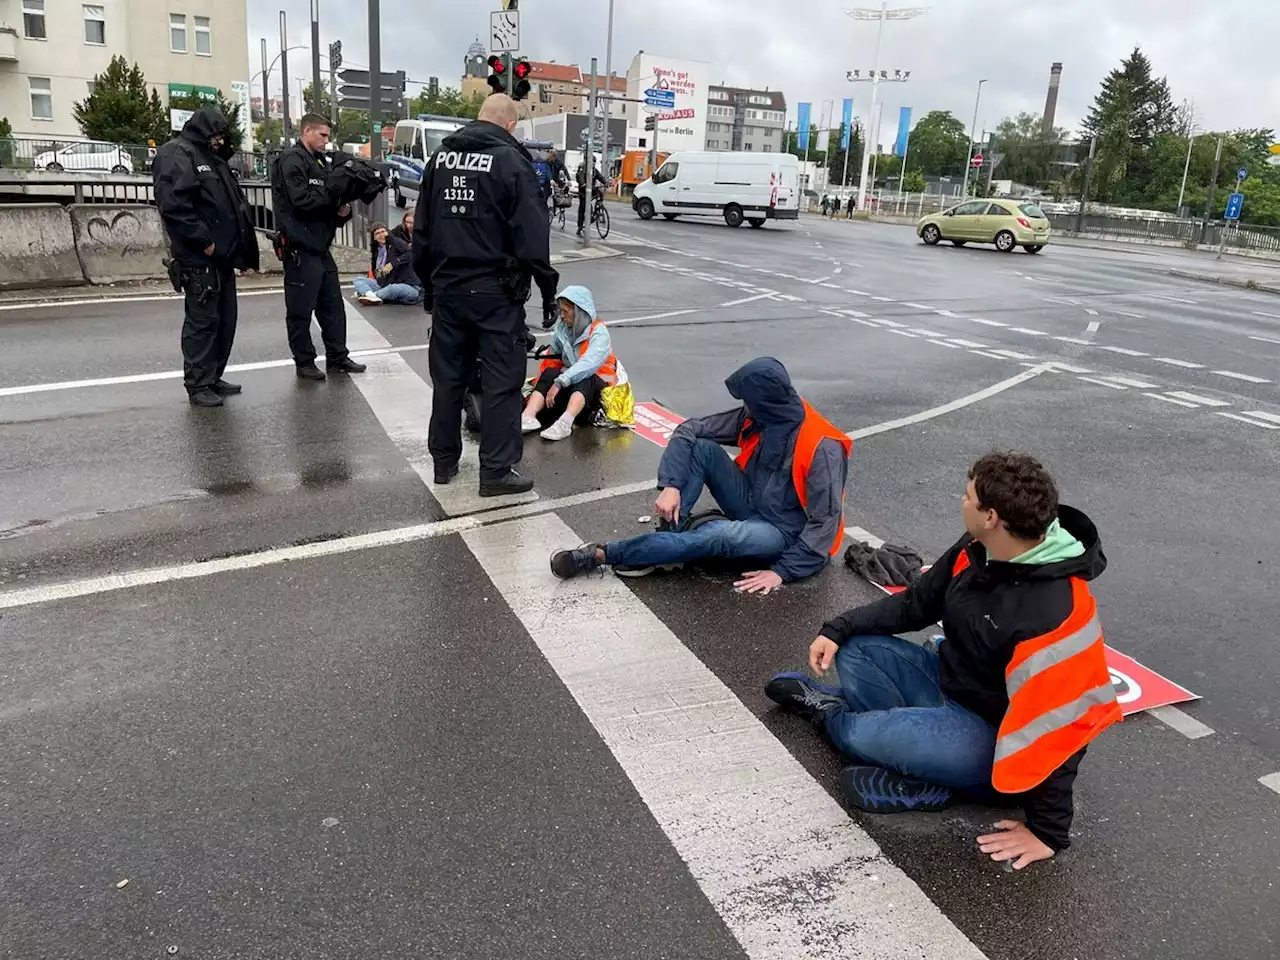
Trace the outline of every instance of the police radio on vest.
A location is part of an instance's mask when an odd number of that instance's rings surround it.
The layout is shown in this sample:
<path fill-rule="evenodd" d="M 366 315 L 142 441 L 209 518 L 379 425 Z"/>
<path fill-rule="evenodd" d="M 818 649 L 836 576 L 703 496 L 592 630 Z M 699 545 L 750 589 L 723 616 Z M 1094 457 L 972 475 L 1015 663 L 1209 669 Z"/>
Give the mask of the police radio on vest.
<path fill-rule="evenodd" d="M 437 156 L 435 165 L 437 169 L 443 168 L 467 171 L 491 172 L 493 161 L 493 156 L 489 154 L 461 153 L 454 151 L 441 151 Z"/>

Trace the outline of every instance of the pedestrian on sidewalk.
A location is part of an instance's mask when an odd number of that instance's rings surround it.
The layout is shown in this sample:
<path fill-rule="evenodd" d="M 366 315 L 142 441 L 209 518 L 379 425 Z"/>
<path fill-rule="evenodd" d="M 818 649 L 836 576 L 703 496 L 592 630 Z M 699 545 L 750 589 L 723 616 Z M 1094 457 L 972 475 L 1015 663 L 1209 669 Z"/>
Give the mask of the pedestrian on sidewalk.
<path fill-rule="evenodd" d="M 284 240 L 284 269 L 286 324 L 289 343 L 298 378 L 323 382 L 327 374 L 318 368 L 310 328 L 313 313 L 319 324 L 326 353 L 327 373 L 363 373 L 367 367 L 350 359 L 346 341 L 346 314 L 338 269 L 330 251 L 337 229 L 352 218 L 350 204 L 335 202 L 329 187 L 330 160 L 325 151 L 331 132 L 329 121 L 318 114 L 307 114 L 301 120 L 301 136 L 294 146 L 282 153 L 272 168 L 271 179 L 275 223 Z"/>
<path fill-rule="evenodd" d="M 252 221 L 243 193 L 226 161 L 234 155 L 226 119 L 216 107 L 205 106 L 194 112 L 178 136 L 157 149 L 153 165 L 153 183 L 157 207 L 169 239 L 175 285 L 185 293 L 185 311 L 181 342 L 184 364 L 184 382 L 191 404 L 204 407 L 222 407 L 224 397 L 241 393 L 241 387 L 222 379 L 232 350 L 237 323 L 236 272 L 250 273 L 259 268 L 259 252 Z"/>
<path fill-rule="evenodd" d="M 850 195 L 846 204 L 846 219 L 851 220 L 853 219 L 853 215 L 856 207 L 856 201 L 854 195 Z"/>
<path fill-rule="evenodd" d="M 905 591 L 829 619 L 809 648 L 810 668 L 820 678 L 835 662 L 839 687 L 825 687 L 798 673 L 783 673 L 771 680 L 764 692 L 784 709 L 807 718 L 853 764 L 840 775 L 841 792 L 853 807 L 875 813 L 940 810 L 957 800 L 1024 807 L 1026 822 L 1006 818 L 977 840 L 982 852 L 1018 870 L 1068 847 L 1073 816 L 1072 789 L 1087 744 L 1122 716 L 1107 666 L 1095 602 L 1087 584 L 1106 569 L 1097 528 L 1081 511 L 1059 504 L 1057 488 L 1042 464 L 1024 453 L 993 453 L 978 460 L 970 471 L 961 509 L 967 533 Z M 897 634 L 929 628 L 941 620 L 945 636 L 933 649 L 900 638 Z"/>
<path fill-rule="evenodd" d="M 353 282 L 359 301 L 362 305 L 375 306 L 383 304 L 413 305 L 423 302 L 423 293 L 419 279 L 413 269 L 410 244 L 392 236 L 385 224 L 375 223 L 371 229 L 371 265 L 368 277 L 356 277 Z"/>
<path fill-rule="evenodd" d="M 506 94 L 492 94 L 482 105 L 478 119 L 448 136 L 425 167 L 415 222 L 413 257 L 415 270 L 425 286 L 425 306 L 432 314 L 429 361 L 434 398 L 428 440 L 437 485 L 454 481 L 463 449 L 461 433 L 464 397 L 478 370 L 482 392 L 479 495 L 489 497 L 529 492 L 534 482 L 514 471 L 524 452 L 520 424 L 526 365 L 525 303 L 535 281 L 542 295 L 543 317 L 554 317 L 558 273 L 551 267 L 549 225 L 530 153 L 510 134 L 517 122 L 516 105 Z"/>
<path fill-rule="evenodd" d="M 609 564 L 619 576 L 636 576 L 706 558 L 747 560 L 761 564 L 734 584 L 741 592 L 767 594 L 784 583 L 818 574 L 844 545 L 843 500 L 852 441 L 798 396 L 782 363 L 767 356 L 747 363 L 724 381 L 729 393 L 743 405 L 722 413 L 685 421 L 674 431 L 658 468 L 659 495 L 655 511 L 667 529 L 627 539 L 556 552 L 551 559 L 552 573 L 565 580 Z M 708 488 L 720 510 L 698 516 L 691 513 L 704 490 Z M 740 452 L 732 459 L 724 448 L 735 445 Z"/>

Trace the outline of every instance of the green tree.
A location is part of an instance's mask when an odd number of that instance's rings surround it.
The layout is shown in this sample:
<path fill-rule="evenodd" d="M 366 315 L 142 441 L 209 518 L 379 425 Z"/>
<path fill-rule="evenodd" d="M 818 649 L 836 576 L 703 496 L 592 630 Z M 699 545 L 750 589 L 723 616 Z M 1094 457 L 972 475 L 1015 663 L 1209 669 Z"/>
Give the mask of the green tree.
<path fill-rule="evenodd" d="M 1129 137 L 1139 149 L 1149 148 L 1158 134 L 1174 132 L 1180 124 L 1180 114 L 1173 104 L 1167 78 L 1154 78 L 1150 61 L 1136 46 L 1132 53 L 1108 74 L 1083 125 L 1085 132 L 1091 135 L 1100 135 L 1114 124 L 1119 103 L 1127 105 L 1123 115 L 1127 118 Z"/>
<path fill-rule="evenodd" d="M 429 88 L 424 88 L 418 97 L 410 99 L 409 112 L 411 116 L 427 114 L 475 119 L 485 99 L 483 94 L 475 94 L 469 98 L 464 98 L 459 89 L 451 87 L 438 88 L 435 97 L 431 95 Z"/>
<path fill-rule="evenodd" d="M 163 141 L 170 137 L 168 113 L 155 90 L 149 87 L 139 67 L 130 65 L 123 56 L 114 56 L 104 73 L 94 76 L 93 91 L 85 100 L 74 105 L 73 114 L 83 134 L 90 139 L 122 144 L 143 144 L 150 140 Z"/>
<path fill-rule="evenodd" d="M 863 131 L 860 123 L 855 120 L 850 135 L 850 146 L 848 151 L 847 182 L 845 178 L 846 174 L 846 151 L 840 147 L 841 134 L 838 129 L 830 133 L 827 148 L 823 153 L 828 171 L 829 183 L 834 186 L 846 186 L 858 183 L 863 145 Z"/>
<path fill-rule="evenodd" d="M 943 176 L 962 176 L 967 158 L 969 138 L 963 122 L 947 111 L 932 111 L 919 120 L 912 130 L 909 145 L 909 159 L 917 164 L 917 169 L 926 175 Z"/>
<path fill-rule="evenodd" d="M 169 109 L 194 111 L 206 105 L 216 106 L 228 122 L 230 142 L 239 150 L 243 141 L 244 131 L 239 121 L 240 102 L 226 99 L 219 89 L 215 99 L 208 99 L 195 92 L 169 97 Z"/>
<path fill-rule="evenodd" d="M 1058 178 L 1054 163 L 1066 133 L 1061 128 L 1043 132 L 1041 118 L 1034 114 L 1024 112 L 1000 122 L 993 136 L 992 152 L 1002 157 L 997 173 L 999 177 L 1032 186 L 1042 186 Z"/>
<path fill-rule="evenodd" d="M 924 192 L 927 186 L 924 176 L 919 170 L 911 170 L 904 175 L 902 181 L 902 192 L 917 193 Z"/>
<path fill-rule="evenodd" d="M 254 127 L 254 143 L 260 147 L 266 145 L 273 149 L 278 147 L 283 137 L 283 124 L 280 118 L 268 118 Z"/>
<path fill-rule="evenodd" d="M 12 127 L 7 117 L 0 117 L 0 166 L 12 166 L 15 146 L 11 139 L 12 135 Z"/>

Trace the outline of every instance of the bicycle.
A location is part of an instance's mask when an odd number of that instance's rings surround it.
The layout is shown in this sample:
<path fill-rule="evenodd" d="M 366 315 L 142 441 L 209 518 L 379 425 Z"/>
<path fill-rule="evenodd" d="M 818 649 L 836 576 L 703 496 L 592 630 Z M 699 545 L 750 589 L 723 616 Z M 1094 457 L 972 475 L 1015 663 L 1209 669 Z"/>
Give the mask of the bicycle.
<path fill-rule="evenodd" d="M 566 225 L 566 210 L 571 204 L 567 191 L 563 186 L 553 185 L 548 201 L 549 224 L 558 226 L 563 231 Z"/>
<path fill-rule="evenodd" d="M 607 239 L 610 231 L 610 218 L 604 199 L 603 191 L 593 191 L 593 199 L 591 211 L 591 223 L 595 225 L 601 240 Z"/>

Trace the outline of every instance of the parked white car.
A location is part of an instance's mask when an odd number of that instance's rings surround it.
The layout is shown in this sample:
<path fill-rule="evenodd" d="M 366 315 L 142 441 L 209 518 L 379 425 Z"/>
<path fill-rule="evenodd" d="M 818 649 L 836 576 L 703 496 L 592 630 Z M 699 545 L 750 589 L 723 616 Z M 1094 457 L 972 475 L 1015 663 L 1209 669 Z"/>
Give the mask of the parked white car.
<path fill-rule="evenodd" d="M 47 151 L 36 156 L 34 160 L 34 168 L 55 173 L 66 171 L 78 172 L 87 171 L 129 174 L 134 172 L 133 162 L 128 152 L 118 145 L 96 141 L 86 141 L 68 145 L 55 151 Z"/>

